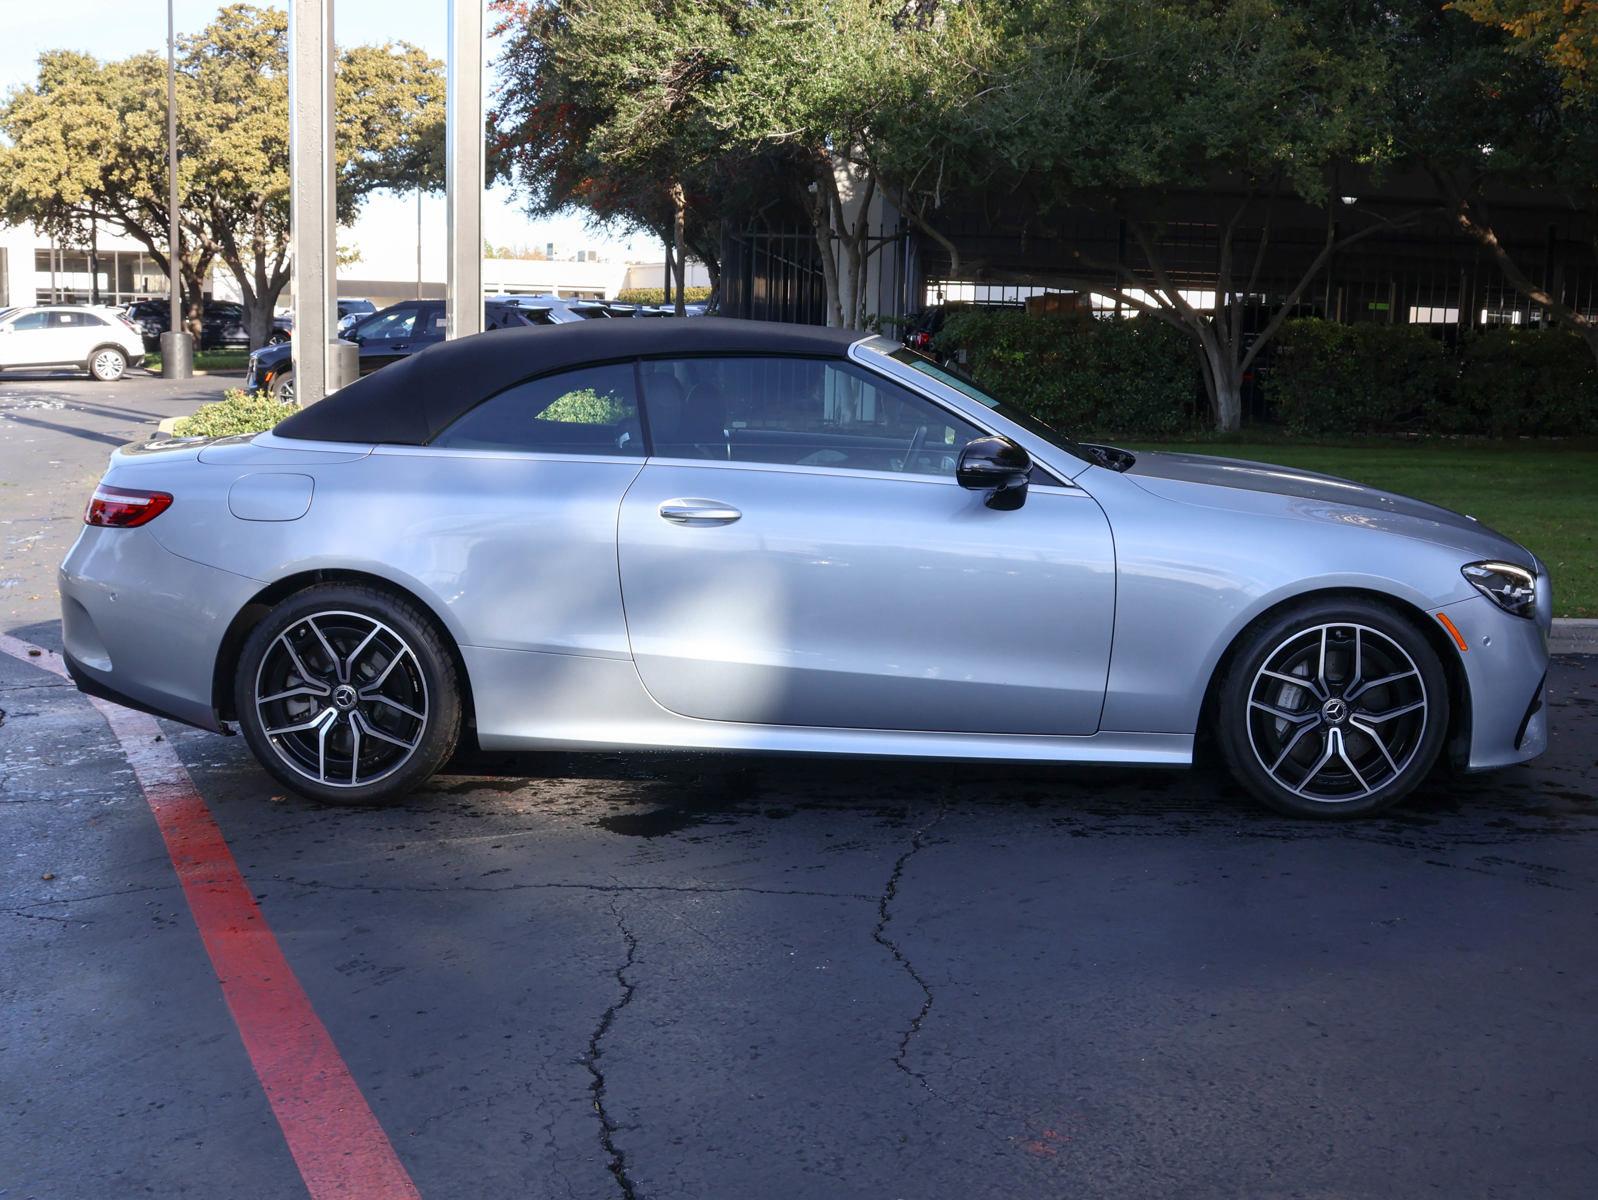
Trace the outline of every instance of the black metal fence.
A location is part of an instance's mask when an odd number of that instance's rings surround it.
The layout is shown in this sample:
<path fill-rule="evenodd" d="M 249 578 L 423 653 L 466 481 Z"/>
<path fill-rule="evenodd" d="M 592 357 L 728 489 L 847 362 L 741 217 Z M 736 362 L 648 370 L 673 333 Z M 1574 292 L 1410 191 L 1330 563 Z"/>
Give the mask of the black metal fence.
<path fill-rule="evenodd" d="M 1091 292 L 1129 270 L 1146 289 L 1155 288 L 1156 273 L 1122 219 L 1090 210 L 1068 213 L 1048 221 L 1018 220 L 997 200 L 994 209 L 943 215 L 939 230 L 958 248 L 956 262 L 939 242 L 911 229 L 891 211 L 870 236 L 867 318 L 885 329 L 930 304 L 944 300 L 1015 301 L 1047 292 Z M 1301 294 L 1300 310 L 1344 323 L 1376 322 L 1427 326 L 1444 337 L 1489 324 L 1542 325 L 1549 315 L 1509 284 L 1498 264 L 1480 245 L 1459 233 L 1436 207 L 1414 199 L 1391 197 L 1357 207 L 1332 204 L 1336 240 L 1375 221 L 1377 231 L 1334 253 Z M 827 300 L 817 241 L 803 220 L 732 233 L 723 238 L 722 310 L 729 315 L 820 324 L 826 321 Z M 1598 268 L 1585 218 L 1567 208 L 1524 201 L 1501 212 L 1500 237 L 1526 274 L 1577 312 L 1598 314 Z M 1291 292 L 1326 244 L 1328 212 L 1305 205 L 1286 204 L 1266 223 L 1254 214 L 1235 231 L 1232 300 L 1271 305 Z M 1171 216 L 1156 226 L 1155 253 L 1171 282 L 1200 308 L 1213 308 L 1229 299 L 1217 295 L 1222 228 L 1237 197 L 1219 191 L 1176 197 L 1166 203 Z M 1127 310 L 1102 291 L 1089 300 L 1095 311 Z M 1264 250 L 1253 286 L 1246 285 L 1262 241 Z"/>

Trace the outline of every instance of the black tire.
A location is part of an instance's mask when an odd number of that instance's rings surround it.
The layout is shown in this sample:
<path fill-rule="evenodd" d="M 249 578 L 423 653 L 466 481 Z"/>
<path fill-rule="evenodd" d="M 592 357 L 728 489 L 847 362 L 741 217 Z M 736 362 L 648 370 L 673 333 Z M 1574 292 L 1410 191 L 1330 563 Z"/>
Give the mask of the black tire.
<path fill-rule="evenodd" d="M 287 788 L 324 803 L 371 806 L 397 801 L 440 769 L 456 748 L 462 721 L 461 687 L 453 657 L 432 617 L 412 602 L 379 588 L 352 584 L 317 584 L 281 601 L 251 632 L 241 651 L 234 684 L 235 714 L 250 748 L 262 766 Z"/>
<path fill-rule="evenodd" d="M 1437 651 L 1410 619 L 1388 604 L 1356 597 L 1328 597 L 1292 607 L 1246 630 L 1218 690 L 1213 720 L 1216 739 L 1233 777 L 1265 805 L 1289 815 L 1333 819 L 1371 815 L 1398 802 L 1431 773 L 1445 743 L 1450 717 L 1447 679 Z"/>
<path fill-rule="evenodd" d="M 124 351 L 118 347 L 108 345 L 98 347 L 92 352 L 85 364 L 85 369 L 91 378 L 99 382 L 113 382 L 122 378 L 127 372 L 127 357 Z"/>
<path fill-rule="evenodd" d="M 294 401 L 294 374 L 292 370 L 286 370 L 276 375 L 272 380 L 268 389 L 272 397 L 278 401 L 288 403 Z"/>

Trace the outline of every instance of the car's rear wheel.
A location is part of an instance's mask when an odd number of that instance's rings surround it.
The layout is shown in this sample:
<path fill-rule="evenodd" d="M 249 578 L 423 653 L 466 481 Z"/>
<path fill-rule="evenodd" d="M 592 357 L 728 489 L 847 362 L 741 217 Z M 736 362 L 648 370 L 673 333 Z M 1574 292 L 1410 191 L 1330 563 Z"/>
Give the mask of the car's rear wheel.
<path fill-rule="evenodd" d="M 1437 652 L 1413 623 L 1388 605 L 1356 598 L 1329 598 L 1289 610 L 1249 632 L 1221 685 L 1216 713 L 1218 739 L 1233 776 L 1266 805 L 1295 816 L 1348 817 L 1375 813 L 1397 802 L 1428 775 L 1442 750 L 1449 721 L 1449 699 L 1445 674 Z"/>
<path fill-rule="evenodd" d="M 252 630 L 242 650 L 235 682 L 235 712 L 248 743 L 261 764 L 288 788 L 328 803 L 373 805 L 397 800 L 435 772 L 454 751 L 461 724 L 460 688 L 454 661 L 432 619 L 410 602 L 379 589 L 356 585 L 327 584 L 311 587 L 281 602 Z"/>
<path fill-rule="evenodd" d="M 106 346 L 97 348 L 90 357 L 87 367 L 89 373 L 96 381 L 109 382 L 118 380 L 125 374 L 127 367 L 127 356 L 118 348 Z"/>

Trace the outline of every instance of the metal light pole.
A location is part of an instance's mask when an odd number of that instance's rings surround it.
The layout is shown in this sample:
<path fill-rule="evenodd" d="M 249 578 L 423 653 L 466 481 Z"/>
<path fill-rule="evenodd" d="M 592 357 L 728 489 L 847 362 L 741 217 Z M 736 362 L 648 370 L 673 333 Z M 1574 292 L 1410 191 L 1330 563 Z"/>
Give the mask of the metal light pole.
<path fill-rule="evenodd" d="M 356 377 L 356 346 L 336 341 L 336 187 L 334 137 L 334 0 L 291 0 L 289 11 L 290 72 L 290 144 L 291 232 L 293 252 L 293 334 L 295 395 L 301 406 L 313 403 Z"/>
<path fill-rule="evenodd" d="M 447 252 L 446 337 L 455 338 L 482 332 L 484 325 L 482 253 L 482 207 L 485 184 L 484 101 L 485 0 L 450 0 L 447 63 L 446 133 Z"/>
<path fill-rule="evenodd" d="M 168 246 L 170 309 L 169 330 L 161 335 L 162 378 L 187 379 L 193 375 L 193 348 L 191 335 L 182 328 L 181 257 L 175 79 L 175 24 L 173 0 L 168 0 L 167 123 L 169 189 L 169 242 Z"/>

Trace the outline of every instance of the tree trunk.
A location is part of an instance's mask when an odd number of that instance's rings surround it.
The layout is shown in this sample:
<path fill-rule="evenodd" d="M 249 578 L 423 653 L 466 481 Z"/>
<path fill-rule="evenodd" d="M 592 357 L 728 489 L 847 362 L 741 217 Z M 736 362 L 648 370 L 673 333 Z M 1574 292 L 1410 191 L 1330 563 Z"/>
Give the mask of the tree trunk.
<path fill-rule="evenodd" d="M 1474 202 L 1459 189 L 1450 187 L 1440 176 L 1437 183 L 1454 207 L 1454 219 L 1461 230 L 1487 250 L 1510 285 L 1525 298 L 1544 308 L 1553 321 L 1577 330 L 1598 361 L 1598 323 L 1584 313 L 1572 309 L 1557 295 L 1531 278 L 1503 245 L 1484 203 Z"/>
<path fill-rule="evenodd" d="M 202 345 L 204 302 L 204 273 L 195 269 L 190 263 L 184 262 L 180 268 L 184 325 L 185 330 L 192 336 L 194 351 L 199 351 Z"/>
<path fill-rule="evenodd" d="M 268 297 L 258 292 L 252 297 L 247 291 L 244 301 L 244 323 L 250 350 L 256 350 L 265 345 L 273 330 L 273 322 L 277 292 Z"/>
<path fill-rule="evenodd" d="M 1206 349 L 1203 357 L 1206 382 L 1212 405 L 1216 432 L 1233 433 L 1240 431 L 1242 420 L 1242 373 L 1226 360 L 1233 358 L 1228 345 L 1217 345 L 1214 350 Z"/>
<path fill-rule="evenodd" d="M 798 194 L 812 225 L 823 281 L 826 311 L 825 322 L 828 327 L 844 327 L 844 314 L 841 301 L 838 266 L 833 243 L 835 232 L 831 218 L 832 206 L 827 189 L 827 180 L 820 175 L 823 170 L 830 170 L 830 160 L 823 155 L 816 165 L 816 175 L 810 188 L 801 187 Z"/>
<path fill-rule="evenodd" d="M 686 255 L 685 240 L 685 220 L 686 200 L 683 186 L 679 180 L 673 180 L 670 189 L 673 212 L 673 246 L 676 295 L 674 305 L 674 314 L 679 317 L 686 316 L 685 297 L 685 259 Z"/>

